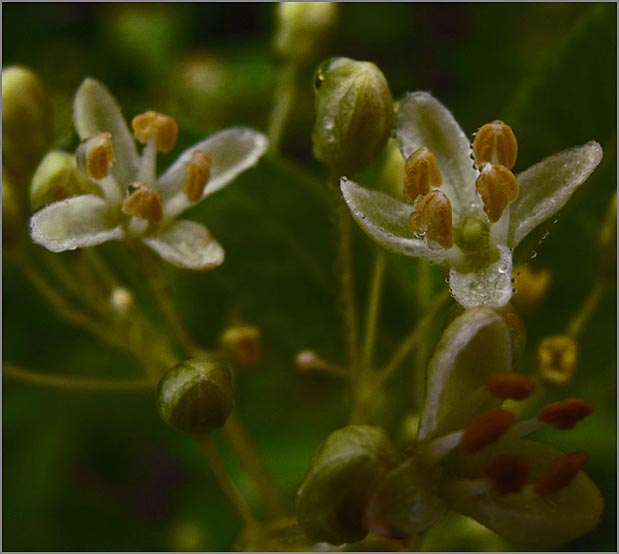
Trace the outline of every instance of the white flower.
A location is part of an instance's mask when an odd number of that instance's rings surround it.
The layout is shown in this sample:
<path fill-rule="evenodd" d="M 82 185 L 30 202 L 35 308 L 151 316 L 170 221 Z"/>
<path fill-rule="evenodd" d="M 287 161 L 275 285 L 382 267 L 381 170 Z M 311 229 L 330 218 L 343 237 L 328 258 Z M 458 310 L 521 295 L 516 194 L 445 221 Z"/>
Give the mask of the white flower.
<path fill-rule="evenodd" d="M 514 177 L 510 170 L 516 158 L 517 145 L 509 127 L 499 122 L 488 124 L 479 144 L 475 146 L 476 166 L 471 159 L 471 144 L 449 111 L 427 92 L 409 93 L 401 102 L 398 111 L 397 135 L 401 151 L 412 174 L 413 205 L 379 192 L 366 189 L 345 178 L 341 180 L 342 192 L 354 218 L 371 239 L 392 252 L 450 266 L 449 282 L 452 295 L 463 306 L 468 308 L 480 305 L 499 307 L 508 303 L 512 294 L 512 251 L 528 233 L 563 207 L 577 187 L 587 179 L 603 158 L 599 143 L 593 142 L 555 154 Z M 430 190 L 430 186 L 440 186 L 440 190 Z"/>
<path fill-rule="evenodd" d="M 100 83 L 92 79 L 86 79 L 77 92 L 74 103 L 74 124 L 82 142 L 77 152 L 78 163 L 92 181 L 99 186 L 101 193 L 77 196 L 51 204 L 32 215 L 30 224 L 32 240 L 55 252 L 91 247 L 113 239 L 134 238 L 141 240 L 168 262 L 179 267 L 198 270 L 215 268 L 224 261 L 224 250 L 203 225 L 189 221 L 176 219 L 181 212 L 229 183 L 244 170 L 256 164 L 267 148 L 267 138 L 259 132 L 245 128 L 232 128 L 221 131 L 189 148 L 158 179 L 156 172 L 156 152 L 168 152 L 173 148 L 178 132 L 175 120 L 155 112 L 147 112 L 133 118 L 132 125 L 137 139 L 145 145 L 139 156 L 135 141 L 115 100 Z"/>

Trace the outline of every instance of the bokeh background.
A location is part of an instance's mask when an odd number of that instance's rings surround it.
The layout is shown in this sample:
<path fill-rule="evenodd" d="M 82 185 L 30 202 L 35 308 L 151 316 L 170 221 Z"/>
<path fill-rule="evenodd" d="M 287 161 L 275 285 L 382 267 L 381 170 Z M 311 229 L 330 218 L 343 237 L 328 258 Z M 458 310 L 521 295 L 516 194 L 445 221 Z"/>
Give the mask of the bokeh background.
<path fill-rule="evenodd" d="M 604 147 L 604 162 L 560 214 L 558 223 L 540 227 L 516 252 L 516 261 L 552 271 L 552 286 L 541 307 L 526 319 L 528 338 L 524 364 L 534 373 L 534 347 L 543 336 L 561 332 L 592 286 L 600 266 L 599 227 L 616 186 L 616 7 L 615 3 L 418 4 L 341 3 L 337 31 L 323 53 L 373 61 L 385 72 L 395 99 L 412 90 L 429 90 L 444 102 L 469 134 L 488 121 L 501 118 L 511 125 L 519 141 L 518 171 L 559 150 L 595 139 Z M 61 392 L 3 380 L 3 475 L 2 538 L 4 550 L 229 550 L 241 525 L 205 466 L 193 439 L 172 432 L 158 419 L 152 395 Z M 328 432 L 345 424 L 349 405 L 345 385 L 330 377 L 300 375 L 291 363 L 296 352 L 309 346 L 339 362 L 345 358 L 336 301 L 333 240 L 325 192 L 310 179 L 297 179 L 266 158 L 259 167 L 193 210 L 191 218 L 205 222 L 226 249 L 226 264 L 211 273 L 191 273 L 164 267 L 185 320 L 202 345 L 215 348 L 218 335 L 230 322 L 244 321 L 261 327 L 265 357 L 258 371 L 237 378 L 237 406 L 279 484 L 291 501 L 311 454 Z M 106 83 L 129 116 L 151 108 L 177 117 L 180 128 L 179 143 L 164 165 L 189 144 L 218 129 L 239 124 L 266 129 L 280 62 L 274 51 L 275 3 L 131 4 L 3 3 L 3 68 L 16 63 L 34 68 L 48 85 L 54 103 L 56 148 L 74 149 L 77 139 L 71 125 L 71 99 L 82 79 L 90 75 Z M 564 451 L 586 450 L 591 456 L 587 471 L 605 495 L 606 513 L 597 529 L 564 549 L 616 551 L 616 288 L 614 284 L 583 336 L 576 378 L 564 388 L 548 391 L 547 400 L 583 395 L 596 404 L 596 414 L 569 433 L 539 433 Z M 3 359 L 46 371 L 88 376 L 139 376 L 134 360 L 62 321 L 7 260 L 3 265 Z M 378 355 L 387 356 L 417 317 L 414 262 L 390 256 Z M 283 142 L 283 151 L 318 181 L 327 175 L 311 156 L 313 114 L 312 71 L 320 60 L 306 71 Z M 379 419 L 395 435 L 414 395 L 406 370 L 387 394 Z M 132 260 L 120 244 L 106 244 L 99 249 L 140 293 Z M 474 531 L 453 535 L 455 543 L 436 543 L 446 549 L 511 548 Z M 355 233 L 355 248 L 361 301 L 368 279 L 371 250 L 360 232 Z M 232 455 L 223 447 L 224 460 L 243 491 L 252 492 Z M 439 269 L 433 271 L 436 287 L 445 286 Z M 466 524 L 448 520 L 454 531 Z M 370 184 L 375 168 L 361 181 Z"/>

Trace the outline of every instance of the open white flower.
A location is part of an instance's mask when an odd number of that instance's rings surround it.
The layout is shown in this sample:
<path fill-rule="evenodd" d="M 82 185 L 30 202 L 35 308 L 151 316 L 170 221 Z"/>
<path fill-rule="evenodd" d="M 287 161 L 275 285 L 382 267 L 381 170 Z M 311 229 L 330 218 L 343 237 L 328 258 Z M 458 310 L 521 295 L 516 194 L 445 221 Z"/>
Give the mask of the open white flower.
<path fill-rule="evenodd" d="M 371 239 L 392 252 L 450 266 L 449 280 L 451 293 L 460 304 L 468 308 L 480 305 L 499 307 L 508 303 L 512 294 L 512 251 L 528 233 L 563 207 L 577 187 L 587 179 L 603 158 L 599 143 L 593 142 L 555 154 L 516 176 L 511 173 L 517 155 L 517 144 L 510 127 L 498 121 L 483 126 L 477 134 L 473 147 L 449 111 L 427 92 L 409 93 L 401 102 L 398 110 L 397 137 L 406 163 L 405 194 L 414 205 L 379 192 L 366 189 L 345 178 L 341 180 L 342 192 L 354 218 Z M 470 158 L 473 151 L 475 163 Z"/>
<path fill-rule="evenodd" d="M 77 151 L 78 163 L 90 179 L 98 185 L 101 193 L 81 195 L 50 204 L 33 215 L 30 223 L 32 240 L 55 252 L 95 246 L 109 240 L 135 237 L 141 240 L 168 262 L 179 267 L 198 270 L 210 269 L 219 266 L 224 261 L 224 250 L 203 225 L 188 220 L 175 220 L 181 212 L 228 184 L 241 172 L 254 165 L 267 149 L 267 138 L 260 133 L 249 128 L 232 128 L 221 131 L 187 149 L 164 174 L 157 178 L 156 165 L 157 152 L 170 152 L 176 141 L 178 130 L 175 119 L 152 111 L 137 116 L 131 121 L 136 139 L 145 145 L 140 156 L 137 150 L 135 140 L 126 123 L 117 102 L 100 83 L 87 78 L 78 89 L 74 102 L 74 124 L 82 142 Z"/>

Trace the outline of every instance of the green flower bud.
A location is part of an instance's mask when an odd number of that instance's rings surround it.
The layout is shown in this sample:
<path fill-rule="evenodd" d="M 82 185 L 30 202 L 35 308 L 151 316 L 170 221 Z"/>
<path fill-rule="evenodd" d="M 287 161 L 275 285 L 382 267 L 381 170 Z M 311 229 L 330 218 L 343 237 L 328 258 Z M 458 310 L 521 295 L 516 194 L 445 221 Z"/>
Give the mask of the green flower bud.
<path fill-rule="evenodd" d="M 44 153 L 49 148 L 52 128 L 51 113 L 51 107 L 47 93 L 43 84 L 34 72 L 28 69 L 15 66 L 2 70 L 2 140 L 3 164 L 12 171 L 22 174 L 31 174 Z"/>
<path fill-rule="evenodd" d="M 392 97 L 386 79 L 374 63 L 357 61 L 347 58 L 332 58 L 322 63 L 316 71 L 314 84 L 316 95 L 315 101 L 317 118 L 313 134 L 313 151 L 316 158 L 325 165 L 340 175 L 349 175 L 367 168 L 385 146 L 393 128 L 395 115 Z"/>
<path fill-rule="evenodd" d="M 301 64 L 312 60 L 321 55 L 334 30 L 337 17 L 337 2 L 280 2 L 277 6 L 277 33 L 275 39 L 275 50 L 291 61 Z"/>
<path fill-rule="evenodd" d="M 157 406 L 160 416 L 170 427 L 183 432 L 201 434 L 223 426 L 233 407 L 233 392 L 230 372 L 222 363 L 212 358 L 194 359 L 179 363 L 170 369 L 160 381 L 157 392 Z"/>
<path fill-rule="evenodd" d="M 363 425 L 350 425 L 334 432 L 326 439 L 312 458 L 304 480 L 297 494 L 296 505 L 298 522 L 311 540 L 333 544 L 339 544 L 358 541 L 364 538 L 368 532 L 364 524 L 363 518 L 367 503 L 384 474 L 398 462 L 398 453 L 385 432 L 380 428 Z"/>
<path fill-rule="evenodd" d="M 68 153 L 57 151 L 52 151 L 45 156 L 39 165 L 33 177 L 30 189 L 30 204 L 33 212 L 49 203 L 65 199 L 72 196 L 90 193 L 96 194 L 99 190 L 97 186 L 85 177 L 78 168 L 75 156 Z"/>

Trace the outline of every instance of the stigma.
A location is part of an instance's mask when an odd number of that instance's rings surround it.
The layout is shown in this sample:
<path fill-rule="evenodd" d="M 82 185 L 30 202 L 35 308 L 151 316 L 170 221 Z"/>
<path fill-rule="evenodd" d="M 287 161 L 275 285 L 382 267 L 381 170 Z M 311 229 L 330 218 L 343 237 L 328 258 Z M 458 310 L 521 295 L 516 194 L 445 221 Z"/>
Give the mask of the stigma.
<path fill-rule="evenodd" d="M 148 111 L 134 117 L 131 123 L 135 137 L 140 142 L 145 144 L 154 139 L 157 151 L 165 153 L 170 152 L 176 143 L 178 135 L 178 126 L 174 118 L 165 115 L 154 111 Z"/>

